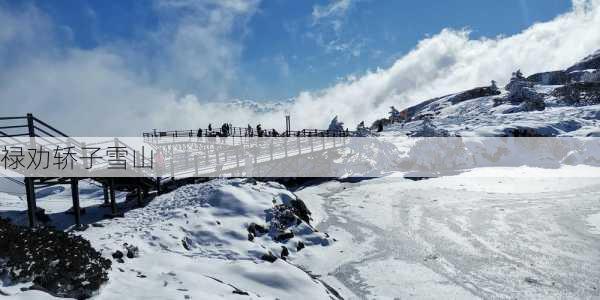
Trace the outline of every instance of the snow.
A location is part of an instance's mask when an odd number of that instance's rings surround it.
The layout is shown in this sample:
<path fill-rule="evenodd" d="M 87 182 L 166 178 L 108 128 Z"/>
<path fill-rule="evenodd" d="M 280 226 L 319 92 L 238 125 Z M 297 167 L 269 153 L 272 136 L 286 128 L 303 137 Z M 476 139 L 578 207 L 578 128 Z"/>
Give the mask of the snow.
<path fill-rule="evenodd" d="M 600 253 L 600 182 L 597 177 L 576 176 L 586 173 L 586 166 L 568 166 L 552 171 L 529 167 L 479 168 L 456 175 L 417 181 L 392 176 L 356 182 L 328 181 L 291 192 L 279 184 L 237 179 L 213 181 L 184 187 L 156 198 L 143 208 L 129 209 L 123 193 L 118 195 L 126 217 L 109 220 L 96 219 L 106 208 L 95 207 L 103 200 L 97 186 L 82 184 L 81 203 L 88 209 L 83 221 L 93 221 L 105 227 L 91 227 L 80 233 L 107 257 L 127 243 L 139 247 L 140 257 L 125 260 L 124 264 L 114 262 L 108 282 L 94 299 L 136 298 L 163 299 L 183 299 L 186 295 L 194 299 L 237 298 L 288 299 L 305 297 L 309 299 L 330 299 L 331 294 L 321 280 L 339 292 L 345 299 L 368 298 L 470 299 L 475 298 L 541 298 L 550 299 L 599 297 L 600 262 L 596 259 Z M 302 199 L 313 213 L 312 226 L 303 224 L 293 227 L 296 236 L 288 242 L 274 242 L 271 233 L 256 237 L 253 243 L 247 240 L 247 228 L 250 223 L 267 224 L 273 204 L 287 203 L 296 198 Z M 68 228 L 73 219 L 63 213 L 69 206 L 69 186 L 59 186 L 46 191 L 38 201 L 59 227 Z M 23 213 L 25 203 L 18 197 L 0 193 L 0 215 L 16 217 Z M 49 295 L 35 291 L 20 292 L 19 285 L 0 288 L 17 299 L 53 299 Z M 278 256 L 283 244 L 291 251 L 288 261 L 265 262 L 259 258 L 269 251 Z M 294 245 L 300 239 L 308 246 L 298 253 Z M 249 296 L 233 294 L 234 289 L 247 292 Z M 318 281 L 308 274 L 320 276 Z"/>
<path fill-rule="evenodd" d="M 357 183 L 331 182 L 305 188 L 295 193 L 309 204 L 319 204 L 320 208 L 311 205 L 311 209 L 322 216 L 316 227 L 337 237 L 338 242 L 322 251 L 321 256 L 327 258 L 327 262 L 315 264 L 312 271 L 325 275 L 322 280 L 341 283 L 350 290 L 350 298 L 423 298 L 427 299 L 518 298 L 550 299 L 581 298 L 587 299 L 600 297 L 598 281 L 600 277 L 600 237 L 598 233 L 600 213 L 600 182 L 597 178 L 536 176 L 536 168 L 488 168 L 458 175 L 419 181 L 390 177 L 362 181 Z M 523 176 L 509 176 L 523 172 Z M 486 176 L 477 177 L 480 171 Z"/>
<path fill-rule="evenodd" d="M 587 222 L 590 227 L 589 232 L 591 233 L 600 235 L 600 213 L 596 213 L 598 214 L 593 214 L 588 216 L 586 220 L 587 220 Z"/>
<path fill-rule="evenodd" d="M 266 225 L 274 204 L 287 203 L 297 197 L 277 183 L 264 183 L 241 180 L 215 180 L 208 183 L 185 186 L 171 193 L 157 197 L 145 207 L 126 211 L 124 218 L 97 221 L 104 227 L 91 227 L 79 233 L 91 242 L 94 247 L 108 257 L 116 250 L 124 251 L 123 243 L 138 246 L 140 253 L 139 257 L 125 260 L 123 264 L 114 261 L 109 276 L 110 280 L 95 299 L 168 299 L 190 297 L 194 299 L 235 298 L 247 296 L 233 294 L 234 289 L 247 292 L 251 298 L 272 299 L 289 299 L 301 296 L 311 299 L 330 299 L 330 293 L 322 283 L 294 265 L 294 258 L 312 256 L 316 250 L 310 248 L 324 248 L 332 242 L 323 233 L 315 232 L 310 226 L 304 223 L 292 227 L 296 237 L 284 242 L 275 242 L 270 233 L 255 238 L 253 242 L 249 242 L 247 229 L 250 222 Z M 51 193 L 39 199 L 38 205 L 44 208 L 59 228 L 72 224 L 72 218 L 63 213 L 69 206 L 70 197 L 68 187 L 59 186 Z M 83 221 L 94 220 L 102 211 L 96 205 L 102 202 L 101 190 L 82 188 L 81 204 L 88 209 Z M 24 214 L 25 204 L 16 197 L 2 194 L 0 198 L 0 215 L 23 221 L 19 216 Z M 17 297 L 47 299 L 53 297 L 34 291 L 21 292 L 15 286 L 1 288 Z M 278 257 L 282 246 L 286 246 L 291 254 L 287 261 L 279 259 L 272 263 L 261 260 L 262 255 L 271 252 Z M 299 252 L 295 248 L 298 241 L 303 241 L 307 247 Z M 119 194 L 120 206 L 126 206 L 124 194 Z"/>
<path fill-rule="evenodd" d="M 591 133 L 598 132 L 600 121 L 599 115 L 600 105 L 575 106 L 565 105 L 564 99 L 557 99 L 553 94 L 556 89 L 563 86 L 535 85 L 534 90 L 545 98 L 546 108 L 542 111 L 525 111 L 513 113 L 504 113 L 515 108 L 520 104 L 503 103 L 495 106 L 494 100 L 505 99 L 509 96 L 506 91 L 497 96 L 489 96 L 471 99 L 454 104 L 452 100 L 457 94 L 442 97 L 429 103 L 425 102 L 416 110 L 415 115 L 420 116 L 430 115 L 434 116 L 433 123 L 436 127 L 449 131 L 452 135 L 466 136 L 502 136 L 505 129 L 520 127 L 536 129 L 537 132 L 557 136 L 587 136 Z M 393 136 L 402 136 L 420 129 L 422 121 L 418 118 L 405 123 L 394 123 L 384 128 L 384 135 Z"/>

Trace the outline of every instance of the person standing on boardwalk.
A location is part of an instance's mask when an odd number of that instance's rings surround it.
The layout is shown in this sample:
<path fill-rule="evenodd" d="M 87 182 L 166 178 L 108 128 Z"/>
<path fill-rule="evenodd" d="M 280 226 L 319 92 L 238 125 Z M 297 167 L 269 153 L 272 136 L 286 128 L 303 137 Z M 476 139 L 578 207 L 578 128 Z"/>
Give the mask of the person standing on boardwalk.
<path fill-rule="evenodd" d="M 257 135 L 260 137 L 262 137 L 262 129 L 260 124 L 259 123 L 256 127 Z"/>

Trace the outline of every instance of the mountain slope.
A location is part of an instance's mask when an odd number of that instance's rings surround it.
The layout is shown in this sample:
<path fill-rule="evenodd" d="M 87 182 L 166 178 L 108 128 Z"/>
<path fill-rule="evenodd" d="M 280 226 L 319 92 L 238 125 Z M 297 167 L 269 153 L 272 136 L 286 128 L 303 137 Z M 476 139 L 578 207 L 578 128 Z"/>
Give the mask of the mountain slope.
<path fill-rule="evenodd" d="M 404 110 L 395 117 L 378 121 L 384 123 L 384 134 L 393 135 L 428 136 L 600 136 L 600 50 L 565 70 L 533 74 L 526 78 L 518 71 L 504 88 L 496 88 L 495 83 L 488 87 L 481 87 L 466 91 L 428 100 Z"/>

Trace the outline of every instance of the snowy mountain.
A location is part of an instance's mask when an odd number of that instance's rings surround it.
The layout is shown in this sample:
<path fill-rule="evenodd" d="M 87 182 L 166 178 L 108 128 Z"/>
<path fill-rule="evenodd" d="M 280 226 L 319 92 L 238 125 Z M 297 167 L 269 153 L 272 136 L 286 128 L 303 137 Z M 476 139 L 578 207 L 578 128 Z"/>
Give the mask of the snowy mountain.
<path fill-rule="evenodd" d="M 600 50 L 564 70 L 539 73 L 524 77 L 520 71 L 515 72 L 510 82 L 504 88 L 498 88 L 494 82 L 489 87 L 479 87 L 466 91 L 428 100 L 399 112 L 399 116 L 378 120 L 371 127 L 376 130 L 382 122 L 384 132 L 390 135 L 433 136 L 600 136 Z"/>

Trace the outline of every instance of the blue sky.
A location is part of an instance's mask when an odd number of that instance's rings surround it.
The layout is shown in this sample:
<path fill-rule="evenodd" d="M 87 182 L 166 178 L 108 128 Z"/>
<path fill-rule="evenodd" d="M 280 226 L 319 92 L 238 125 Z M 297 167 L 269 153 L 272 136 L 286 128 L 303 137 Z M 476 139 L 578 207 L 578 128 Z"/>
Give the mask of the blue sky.
<path fill-rule="evenodd" d="M 228 87 L 227 95 L 234 98 L 274 100 L 296 96 L 300 91 L 322 89 L 349 75 L 360 75 L 366 71 L 389 67 L 394 61 L 413 48 L 423 38 L 439 33 L 443 28 L 470 29 L 474 38 L 516 34 L 536 22 L 547 21 L 571 8 L 571 0 L 462 0 L 458 1 L 438 0 L 419 1 L 363 0 L 347 1 L 347 5 L 328 14 L 328 10 L 339 1 L 319 1 L 265 0 L 260 3 L 253 12 L 240 20 L 236 20 L 230 29 L 223 34 L 240 47 L 234 58 L 236 84 Z M 153 43 L 147 43 L 152 33 L 160 30 L 177 17 L 166 18 L 156 6 L 149 1 L 63 0 L 41 0 L 31 2 L 51 19 L 52 23 L 58 28 L 62 46 L 88 49 L 121 43 L 135 45 L 135 50 L 147 60 L 155 58 L 160 59 L 162 50 Z M 194 92 L 194 80 L 180 87 L 184 93 Z M 16 10 L 30 2 L 9 1 L 8 5 Z"/>
<path fill-rule="evenodd" d="M 266 127 L 281 128 L 284 110 L 290 111 L 298 128 L 324 128 L 335 115 L 352 128 L 361 121 L 371 122 L 386 115 L 391 105 L 404 108 L 428 99 L 484 85 L 495 79 L 502 86 L 518 68 L 526 74 L 565 68 L 600 48 L 600 0 L 430 0 L 426 1 L 382 0 L 79 0 L 0 0 L 0 104 L 5 114 L 18 115 L 30 112 L 73 134 L 137 135 L 148 128 L 194 128 L 222 122 L 238 124 L 261 123 Z M 255 100 L 242 103 L 232 103 L 234 99 Z M 292 102 L 272 103 L 292 97 Z"/>

